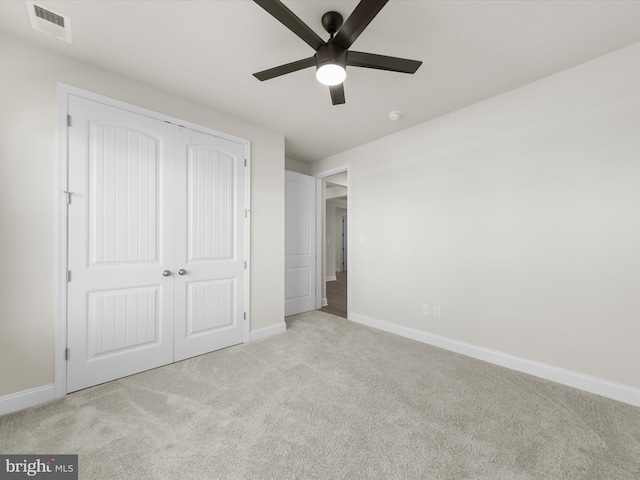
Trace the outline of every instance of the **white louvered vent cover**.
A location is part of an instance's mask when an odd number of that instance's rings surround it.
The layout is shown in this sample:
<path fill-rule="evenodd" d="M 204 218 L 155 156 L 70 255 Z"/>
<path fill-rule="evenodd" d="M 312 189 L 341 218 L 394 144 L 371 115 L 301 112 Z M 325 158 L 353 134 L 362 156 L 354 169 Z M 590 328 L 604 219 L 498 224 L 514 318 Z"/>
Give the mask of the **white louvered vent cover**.
<path fill-rule="evenodd" d="M 71 31 L 71 18 L 59 12 L 54 11 L 42 4 L 37 4 L 30 0 L 25 0 L 32 28 L 36 30 L 72 44 Z"/>

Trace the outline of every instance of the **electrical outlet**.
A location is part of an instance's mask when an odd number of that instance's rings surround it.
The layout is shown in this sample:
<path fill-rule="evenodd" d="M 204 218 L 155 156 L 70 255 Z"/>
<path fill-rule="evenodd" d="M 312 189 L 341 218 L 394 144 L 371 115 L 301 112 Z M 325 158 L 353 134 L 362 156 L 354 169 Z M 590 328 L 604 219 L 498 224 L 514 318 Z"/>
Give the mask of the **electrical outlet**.
<path fill-rule="evenodd" d="M 441 315 L 441 311 L 440 307 L 433 307 L 433 313 L 435 317 L 439 318 Z"/>
<path fill-rule="evenodd" d="M 423 304 L 423 314 L 425 315 L 429 315 L 429 306 L 427 304 Z"/>

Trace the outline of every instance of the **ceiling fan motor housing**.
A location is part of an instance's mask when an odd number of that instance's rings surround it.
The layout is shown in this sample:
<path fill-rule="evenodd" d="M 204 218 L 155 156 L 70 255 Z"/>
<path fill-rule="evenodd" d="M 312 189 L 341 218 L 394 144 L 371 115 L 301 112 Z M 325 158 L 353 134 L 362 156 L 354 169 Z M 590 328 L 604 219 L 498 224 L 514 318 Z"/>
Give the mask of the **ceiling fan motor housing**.
<path fill-rule="evenodd" d="M 329 43 L 322 46 L 317 50 L 316 55 L 317 68 L 318 68 L 327 63 L 339 64 L 346 69 L 347 59 L 347 51 L 343 48 L 333 43 Z"/>

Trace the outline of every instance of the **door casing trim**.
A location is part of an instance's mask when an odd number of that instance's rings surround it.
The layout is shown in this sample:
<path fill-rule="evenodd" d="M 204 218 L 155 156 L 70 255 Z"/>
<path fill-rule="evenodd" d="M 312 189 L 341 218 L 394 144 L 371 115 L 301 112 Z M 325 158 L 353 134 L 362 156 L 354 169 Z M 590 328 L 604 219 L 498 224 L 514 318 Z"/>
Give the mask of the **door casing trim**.
<path fill-rule="evenodd" d="M 247 264 L 244 275 L 245 309 L 247 316 L 244 326 L 244 343 L 250 340 L 251 306 L 250 275 L 251 268 L 250 247 L 251 204 L 250 200 L 251 144 L 249 140 L 228 134 L 184 120 L 67 84 L 58 81 L 57 86 L 58 131 L 58 176 L 56 184 L 58 199 L 56 210 L 56 224 L 58 231 L 56 237 L 56 249 L 58 257 L 56 264 L 56 309 L 54 335 L 54 398 L 58 399 L 66 396 L 67 384 L 67 369 L 65 354 L 67 346 L 67 312 L 68 224 L 66 196 L 64 192 L 68 190 L 68 104 L 68 98 L 73 95 L 141 115 L 188 128 L 203 133 L 244 145 L 246 163 L 245 174 L 245 202 L 247 213 L 245 217 L 244 253 Z"/>

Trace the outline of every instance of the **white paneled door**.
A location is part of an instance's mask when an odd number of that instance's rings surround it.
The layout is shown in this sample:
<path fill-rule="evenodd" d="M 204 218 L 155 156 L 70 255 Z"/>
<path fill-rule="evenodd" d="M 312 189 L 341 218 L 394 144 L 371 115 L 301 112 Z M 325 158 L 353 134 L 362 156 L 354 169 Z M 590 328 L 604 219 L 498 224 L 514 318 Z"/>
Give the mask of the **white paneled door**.
<path fill-rule="evenodd" d="M 245 250 L 244 246 L 245 206 L 244 145 L 194 131 L 159 120 L 71 95 L 68 106 L 70 115 L 68 168 L 69 174 L 68 245 L 67 392 L 73 391 L 242 342 L 244 338 Z"/>
<path fill-rule="evenodd" d="M 285 315 L 292 315 L 316 309 L 316 213 L 316 178 L 294 172 L 286 171 L 285 176 Z"/>
<path fill-rule="evenodd" d="M 175 260 L 178 271 L 176 278 L 174 360 L 179 360 L 243 342 L 244 288 L 245 258 L 244 254 L 245 220 L 244 146 L 222 139 L 187 129 L 182 129 L 177 141 L 175 222 L 177 235 L 175 241 Z"/>

